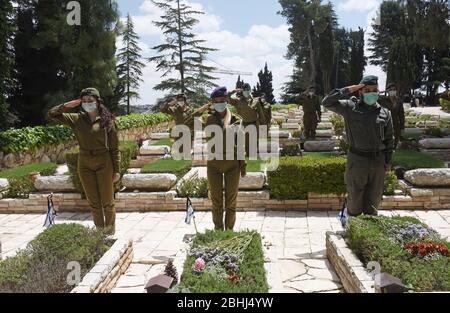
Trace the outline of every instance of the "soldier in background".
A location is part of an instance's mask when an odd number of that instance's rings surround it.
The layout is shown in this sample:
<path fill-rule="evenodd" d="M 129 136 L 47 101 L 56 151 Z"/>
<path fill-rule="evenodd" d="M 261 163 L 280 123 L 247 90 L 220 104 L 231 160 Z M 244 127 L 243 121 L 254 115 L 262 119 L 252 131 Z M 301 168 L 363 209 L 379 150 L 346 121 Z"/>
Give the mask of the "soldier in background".
<path fill-rule="evenodd" d="M 384 96 L 380 97 L 379 103 L 385 108 L 389 109 L 391 113 L 393 123 L 395 140 L 394 143 L 394 148 L 397 148 L 400 138 L 403 136 L 405 127 L 405 114 L 402 97 L 399 97 L 397 88 L 395 84 L 390 83 L 387 88 Z"/>
<path fill-rule="evenodd" d="M 320 101 L 319 97 L 316 94 L 314 86 L 310 86 L 306 92 L 297 97 L 297 99 L 299 106 L 303 106 L 303 114 L 304 134 L 307 139 L 312 139 L 316 137 L 316 132 L 318 124 L 321 120 L 321 114 L 322 116 Z"/>
<path fill-rule="evenodd" d="M 345 180 L 347 185 L 348 199 L 347 209 L 350 216 L 357 216 L 363 213 L 369 215 L 376 215 L 383 196 L 385 173 L 391 169 L 394 142 L 392 118 L 388 109 L 381 107 L 378 103 L 379 96 L 378 85 L 378 78 L 374 76 L 365 76 L 359 85 L 351 86 L 341 89 L 336 89 L 323 100 L 324 107 L 344 117 L 346 130 L 347 141 L 350 147 L 347 157 L 347 163 Z M 354 97 L 349 100 L 345 99 L 354 92 L 358 92 L 359 98 Z"/>

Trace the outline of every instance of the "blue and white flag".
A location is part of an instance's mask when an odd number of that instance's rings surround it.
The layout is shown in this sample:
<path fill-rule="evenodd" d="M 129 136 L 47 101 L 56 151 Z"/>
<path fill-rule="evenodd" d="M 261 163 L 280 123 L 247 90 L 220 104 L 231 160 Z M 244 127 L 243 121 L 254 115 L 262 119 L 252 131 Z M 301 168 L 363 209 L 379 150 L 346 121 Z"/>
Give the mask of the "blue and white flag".
<path fill-rule="evenodd" d="M 347 201 L 345 201 L 343 205 L 343 207 L 341 211 L 338 216 L 338 220 L 339 219 L 341 223 L 343 228 L 346 229 L 349 216 L 348 217 Z"/>
<path fill-rule="evenodd" d="M 191 225 L 191 221 L 193 217 L 195 220 L 195 211 L 193 207 L 192 203 L 189 197 L 187 197 L 186 206 L 186 217 L 185 222 L 187 225 Z"/>
<path fill-rule="evenodd" d="M 45 221 L 43 227 L 49 228 L 47 227 L 49 227 L 55 223 L 55 219 L 57 215 L 57 213 L 55 209 L 54 208 L 53 202 L 52 200 L 53 194 L 52 194 L 47 197 L 48 209 Z"/>

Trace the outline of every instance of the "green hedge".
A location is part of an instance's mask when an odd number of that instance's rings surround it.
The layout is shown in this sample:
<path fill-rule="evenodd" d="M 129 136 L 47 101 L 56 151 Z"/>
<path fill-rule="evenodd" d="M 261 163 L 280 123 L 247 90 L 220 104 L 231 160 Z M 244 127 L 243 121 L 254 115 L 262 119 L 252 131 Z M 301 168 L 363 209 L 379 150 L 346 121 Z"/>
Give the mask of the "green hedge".
<path fill-rule="evenodd" d="M 121 157 L 120 170 L 121 168 L 121 177 L 127 172 L 132 158 L 137 155 L 138 147 L 136 142 L 128 141 L 124 141 L 119 143 L 119 149 Z M 84 195 L 84 191 L 80 180 L 78 174 L 78 163 L 79 149 L 75 148 L 65 153 L 66 160 L 72 180 L 77 191 Z M 115 191 L 119 191 L 122 187 L 122 183 L 121 180 L 115 184 Z"/>
<path fill-rule="evenodd" d="M 323 194 L 336 194 L 338 195 L 345 194 L 346 188 L 344 178 L 346 159 L 343 157 L 331 156 L 323 154 L 311 154 L 304 157 L 281 157 L 279 167 L 276 171 L 268 172 L 268 183 L 270 190 L 271 197 L 275 199 L 284 200 L 307 199 L 308 192 Z"/>
<path fill-rule="evenodd" d="M 393 158 L 393 166 L 401 166 L 409 170 L 421 168 L 444 168 L 445 164 L 441 161 L 428 154 L 417 151 L 410 149 L 399 149 L 394 153 Z"/>
<path fill-rule="evenodd" d="M 29 127 L 18 129 L 11 129 L 4 132 L 0 132 L 0 151 L 7 153 L 12 153 L 32 150 L 37 149 L 46 145 L 55 145 L 69 142 L 75 139 L 72 130 L 68 127 L 60 125 L 47 125 L 45 126 Z M 116 119 L 119 130 L 124 130 L 141 127 L 152 126 L 165 122 L 169 122 L 171 119 L 169 115 L 160 113 L 156 114 L 134 114 L 126 116 L 121 116 Z"/>
<path fill-rule="evenodd" d="M 187 180 L 183 180 L 180 184 L 177 189 L 177 193 L 178 197 L 184 198 L 188 197 L 193 198 L 208 198 L 208 182 L 207 178 L 193 177 Z"/>
<path fill-rule="evenodd" d="M 104 231 L 87 228 L 78 224 L 62 224 L 52 226 L 39 235 L 27 245 L 25 249 L 18 252 L 16 256 L 0 261 L 0 293 L 68 293 L 76 286 L 67 285 L 67 278 L 70 272 L 67 268 L 69 262 L 78 262 L 81 267 L 81 278 L 86 274 L 112 245 Z"/>
<path fill-rule="evenodd" d="M 58 166 L 57 164 L 49 162 L 42 163 L 38 163 L 25 165 L 16 167 L 16 168 L 0 171 L 0 178 L 7 178 L 9 183 L 8 192 L 4 195 L 9 198 L 28 198 L 29 194 L 36 191 L 33 183 L 28 179 L 28 175 L 33 172 L 39 172 L 43 176 L 49 176 L 55 173 Z"/>
<path fill-rule="evenodd" d="M 193 272 L 192 267 L 195 260 L 194 256 L 188 256 L 184 264 L 184 268 L 180 284 L 175 287 L 175 292 L 210 293 L 267 293 L 269 289 L 264 268 L 264 255 L 260 235 L 256 233 L 247 248 L 243 253 L 243 261 L 236 264 L 240 267 L 239 275 L 240 281 L 236 283 L 232 283 L 223 277 L 218 273 L 204 272 L 200 274 Z M 247 234 L 251 232 L 241 232 L 239 233 L 227 231 L 208 231 L 204 234 L 197 234 L 192 244 L 193 248 L 210 245 L 216 243 L 220 244 L 221 241 L 230 239 L 243 234 Z"/>
<path fill-rule="evenodd" d="M 409 217 L 384 217 L 362 216 L 357 218 L 353 218 L 349 220 L 349 226 L 346 236 L 350 247 L 366 266 L 370 262 L 375 261 L 380 263 L 382 272 L 386 272 L 401 279 L 407 285 L 416 292 L 443 291 L 450 291 L 450 256 L 437 255 L 424 257 L 414 256 L 404 248 L 409 242 L 422 242 L 430 240 L 436 243 L 442 244 L 449 248 L 450 243 L 440 239 L 439 235 L 429 230 L 428 227 L 416 219 Z"/>

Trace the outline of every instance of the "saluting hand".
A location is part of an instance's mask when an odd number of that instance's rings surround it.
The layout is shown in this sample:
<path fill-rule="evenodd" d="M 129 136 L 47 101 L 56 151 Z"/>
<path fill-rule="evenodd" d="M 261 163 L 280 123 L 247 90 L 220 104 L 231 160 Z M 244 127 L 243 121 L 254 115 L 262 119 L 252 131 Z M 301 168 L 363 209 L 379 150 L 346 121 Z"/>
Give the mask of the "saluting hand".
<path fill-rule="evenodd" d="M 75 99 L 77 100 L 73 100 L 64 104 L 65 107 L 68 108 L 74 108 L 80 106 L 82 102 L 81 99 Z"/>
<path fill-rule="evenodd" d="M 353 93 L 360 90 L 361 89 L 365 87 L 365 85 L 364 84 L 360 84 L 358 85 L 354 85 L 346 87 L 349 92 L 349 93 Z"/>

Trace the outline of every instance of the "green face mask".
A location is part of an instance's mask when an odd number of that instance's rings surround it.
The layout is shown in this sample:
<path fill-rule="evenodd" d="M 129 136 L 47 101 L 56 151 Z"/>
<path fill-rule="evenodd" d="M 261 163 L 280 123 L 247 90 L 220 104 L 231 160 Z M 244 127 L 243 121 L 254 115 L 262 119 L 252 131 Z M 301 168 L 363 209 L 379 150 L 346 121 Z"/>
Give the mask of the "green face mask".
<path fill-rule="evenodd" d="M 379 93 L 377 92 L 372 92 L 368 93 L 364 93 L 363 96 L 363 100 L 367 105 L 374 106 L 377 102 L 379 98 Z"/>

